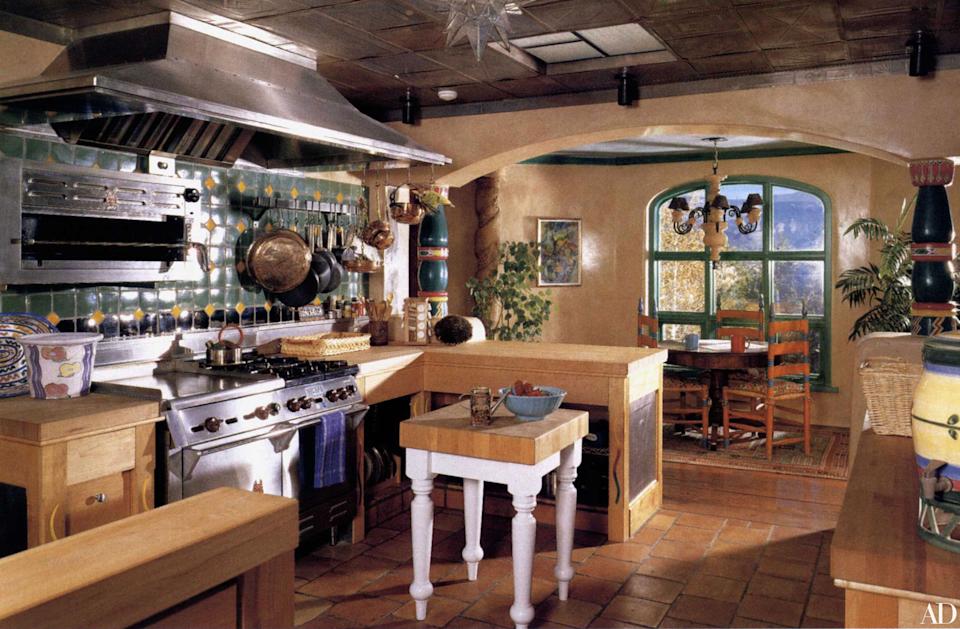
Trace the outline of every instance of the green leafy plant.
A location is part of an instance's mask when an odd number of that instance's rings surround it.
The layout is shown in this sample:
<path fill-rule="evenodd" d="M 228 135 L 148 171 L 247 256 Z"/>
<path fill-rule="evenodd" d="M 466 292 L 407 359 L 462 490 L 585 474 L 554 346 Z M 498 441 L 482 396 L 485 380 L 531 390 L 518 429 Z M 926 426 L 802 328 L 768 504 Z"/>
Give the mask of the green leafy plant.
<path fill-rule="evenodd" d="M 910 331 L 910 310 L 913 299 L 910 281 L 912 262 L 910 255 L 911 235 L 905 228 L 913 204 L 904 200 L 896 223 L 892 228 L 876 218 L 862 218 L 855 221 L 845 230 L 844 235 L 851 235 L 855 238 L 865 237 L 868 241 L 880 243 L 879 264 L 872 263 L 842 272 L 835 287 L 842 292 L 842 300 L 852 308 L 867 307 L 867 311 L 856 320 L 848 339 L 853 340 L 868 333 L 880 331 Z"/>
<path fill-rule="evenodd" d="M 500 245 L 498 268 L 484 279 L 470 278 L 466 285 L 475 305 L 472 313 L 484 322 L 488 339 L 533 341 L 540 337 L 551 310 L 550 290 L 542 291 L 536 288 L 539 266 L 539 248 L 536 242 L 507 242 Z"/>

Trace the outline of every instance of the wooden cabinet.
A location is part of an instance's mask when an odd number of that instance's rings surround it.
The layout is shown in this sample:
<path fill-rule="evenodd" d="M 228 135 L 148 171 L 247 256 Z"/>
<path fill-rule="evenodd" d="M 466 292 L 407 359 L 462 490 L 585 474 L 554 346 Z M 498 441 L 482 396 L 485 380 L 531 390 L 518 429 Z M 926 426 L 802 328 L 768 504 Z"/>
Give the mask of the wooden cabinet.
<path fill-rule="evenodd" d="M 27 398 L 0 399 L 0 483 L 26 489 L 27 546 L 32 547 L 69 535 L 75 534 L 152 508 L 155 461 L 155 425 L 160 417 L 157 403 L 115 396 L 93 395 L 70 400 L 34 400 Z"/>

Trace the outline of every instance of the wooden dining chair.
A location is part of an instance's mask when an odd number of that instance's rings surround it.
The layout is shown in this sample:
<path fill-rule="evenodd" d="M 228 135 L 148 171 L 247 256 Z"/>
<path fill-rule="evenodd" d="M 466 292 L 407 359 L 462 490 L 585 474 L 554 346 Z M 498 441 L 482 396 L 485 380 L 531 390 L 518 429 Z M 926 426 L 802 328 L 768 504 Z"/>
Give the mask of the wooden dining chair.
<path fill-rule="evenodd" d="M 663 378 L 662 420 L 664 424 L 671 424 L 675 426 L 699 426 L 701 433 L 701 443 L 705 448 L 709 443 L 709 413 L 711 405 L 708 385 L 694 378 L 685 377 L 665 364 Z M 641 347 L 658 348 L 659 323 L 657 318 L 638 312 L 637 329 L 637 344 Z M 692 396 L 696 402 L 690 403 L 687 396 Z"/>
<path fill-rule="evenodd" d="M 731 442 L 752 440 L 762 434 L 766 440 L 766 452 L 768 460 L 772 460 L 774 446 L 803 442 L 805 455 L 810 455 L 810 402 L 809 323 L 806 319 L 771 322 L 768 327 L 768 365 L 761 377 L 732 383 L 723 389 L 723 432 L 724 446 L 728 448 Z M 789 437 L 774 440 L 775 424 L 802 428 L 802 437 Z M 799 402 L 800 409 L 794 405 Z"/>
<path fill-rule="evenodd" d="M 764 341 L 764 314 L 762 309 L 756 310 L 717 310 L 716 315 L 716 338 L 729 338 L 735 335 L 743 335 L 747 340 Z"/>

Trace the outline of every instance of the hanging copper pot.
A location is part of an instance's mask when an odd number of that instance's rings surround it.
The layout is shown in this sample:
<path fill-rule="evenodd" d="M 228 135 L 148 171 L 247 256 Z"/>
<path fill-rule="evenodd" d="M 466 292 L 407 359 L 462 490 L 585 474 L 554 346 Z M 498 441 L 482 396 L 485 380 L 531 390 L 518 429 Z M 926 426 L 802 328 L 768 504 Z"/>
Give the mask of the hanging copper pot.
<path fill-rule="evenodd" d="M 408 224 L 419 224 L 422 220 L 425 214 L 425 209 L 419 202 L 417 191 L 409 186 L 400 186 L 391 191 L 389 208 L 391 218 L 401 223 Z"/>
<path fill-rule="evenodd" d="M 378 218 L 368 223 L 361 232 L 360 237 L 361 241 L 381 251 L 390 247 L 394 241 L 394 236 L 388 223 L 383 220 L 381 190 L 378 186 L 378 198 L 377 208 Z"/>

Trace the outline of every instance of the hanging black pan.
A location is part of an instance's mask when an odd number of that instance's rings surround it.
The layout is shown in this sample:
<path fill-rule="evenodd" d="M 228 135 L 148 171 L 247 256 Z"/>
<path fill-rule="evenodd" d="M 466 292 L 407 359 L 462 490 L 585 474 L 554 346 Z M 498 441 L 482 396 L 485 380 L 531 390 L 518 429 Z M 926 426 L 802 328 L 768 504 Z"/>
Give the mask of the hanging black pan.
<path fill-rule="evenodd" d="M 274 298 L 289 307 L 299 307 L 307 305 L 315 299 L 319 291 L 319 279 L 317 273 L 310 269 L 307 274 L 306 278 L 298 286 L 288 292 L 272 294 Z"/>

